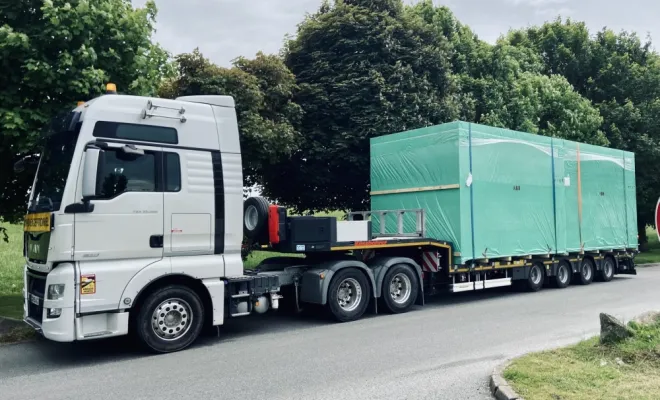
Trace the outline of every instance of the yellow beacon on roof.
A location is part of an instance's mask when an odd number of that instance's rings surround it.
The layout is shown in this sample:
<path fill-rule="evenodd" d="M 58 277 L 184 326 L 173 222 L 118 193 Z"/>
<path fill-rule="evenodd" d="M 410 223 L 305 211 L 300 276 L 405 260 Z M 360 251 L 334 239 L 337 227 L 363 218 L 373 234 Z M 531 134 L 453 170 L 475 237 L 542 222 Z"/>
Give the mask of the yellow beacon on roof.
<path fill-rule="evenodd" d="M 117 92 L 116 84 L 112 83 L 108 83 L 106 86 L 106 94 L 116 94 Z"/>

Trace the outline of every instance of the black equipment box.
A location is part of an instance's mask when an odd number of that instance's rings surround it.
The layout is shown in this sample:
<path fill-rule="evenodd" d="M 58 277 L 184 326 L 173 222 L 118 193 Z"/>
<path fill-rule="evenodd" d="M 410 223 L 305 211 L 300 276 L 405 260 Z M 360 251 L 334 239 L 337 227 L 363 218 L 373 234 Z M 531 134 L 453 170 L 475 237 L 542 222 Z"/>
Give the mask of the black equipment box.
<path fill-rule="evenodd" d="M 297 217 L 287 217 L 285 240 L 278 244 L 278 249 L 283 252 L 307 252 L 330 251 L 331 247 L 337 241 L 337 222 L 336 217 L 295 216 Z"/>

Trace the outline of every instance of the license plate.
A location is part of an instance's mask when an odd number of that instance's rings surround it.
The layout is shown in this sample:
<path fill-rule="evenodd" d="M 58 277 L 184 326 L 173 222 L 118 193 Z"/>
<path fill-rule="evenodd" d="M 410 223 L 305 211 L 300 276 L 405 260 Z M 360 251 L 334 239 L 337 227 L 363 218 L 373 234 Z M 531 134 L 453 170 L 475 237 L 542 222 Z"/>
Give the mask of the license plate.
<path fill-rule="evenodd" d="M 37 233 L 50 232 L 51 228 L 51 213 L 37 213 L 25 215 L 24 223 L 24 231 L 27 232 Z"/>
<path fill-rule="evenodd" d="M 35 305 L 39 306 L 40 304 L 40 298 L 32 294 L 29 295 L 30 299 L 30 302 L 34 304 Z"/>

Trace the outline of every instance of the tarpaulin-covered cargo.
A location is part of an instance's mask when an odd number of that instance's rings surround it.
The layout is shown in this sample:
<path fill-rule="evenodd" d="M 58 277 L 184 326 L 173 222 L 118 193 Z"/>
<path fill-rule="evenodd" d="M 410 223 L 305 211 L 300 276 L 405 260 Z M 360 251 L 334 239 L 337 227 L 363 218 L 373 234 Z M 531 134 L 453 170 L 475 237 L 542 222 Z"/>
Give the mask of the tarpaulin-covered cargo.
<path fill-rule="evenodd" d="M 463 122 L 454 122 L 371 139 L 371 210 L 425 209 L 426 237 L 452 242 L 459 256 L 453 260 L 457 263 L 478 259 L 532 255 L 563 254 L 571 252 L 634 248 L 638 245 L 636 211 L 634 153 L 516 131 Z M 406 228 L 414 230 L 415 220 L 412 214 L 405 222 Z M 378 221 L 374 221 L 374 229 L 379 230 Z"/>

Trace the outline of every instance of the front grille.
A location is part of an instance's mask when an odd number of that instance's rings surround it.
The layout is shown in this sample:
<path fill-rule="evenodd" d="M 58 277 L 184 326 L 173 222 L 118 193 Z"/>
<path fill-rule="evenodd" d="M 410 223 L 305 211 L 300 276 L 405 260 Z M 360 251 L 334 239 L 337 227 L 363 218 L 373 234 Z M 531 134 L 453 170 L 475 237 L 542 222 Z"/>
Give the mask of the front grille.
<path fill-rule="evenodd" d="M 45 299 L 46 281 L 46 275 L 32 272 L 27 272 L 27 285 L 28 317 L 42 324 L 44 297 Z"/>

